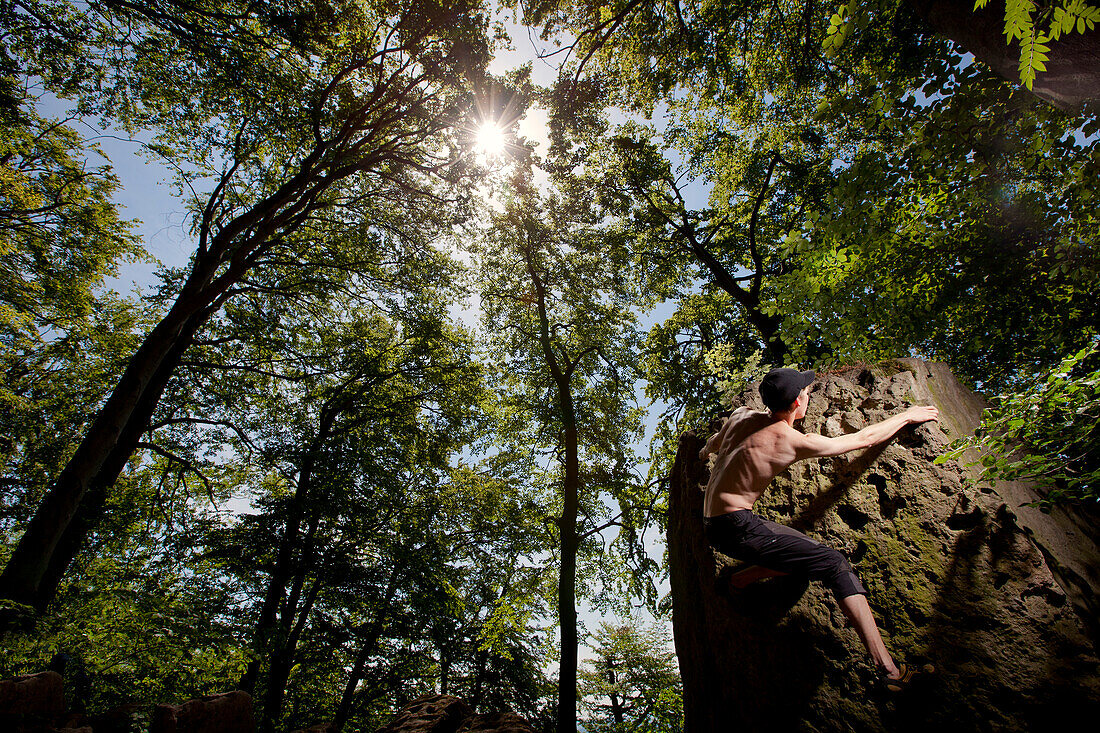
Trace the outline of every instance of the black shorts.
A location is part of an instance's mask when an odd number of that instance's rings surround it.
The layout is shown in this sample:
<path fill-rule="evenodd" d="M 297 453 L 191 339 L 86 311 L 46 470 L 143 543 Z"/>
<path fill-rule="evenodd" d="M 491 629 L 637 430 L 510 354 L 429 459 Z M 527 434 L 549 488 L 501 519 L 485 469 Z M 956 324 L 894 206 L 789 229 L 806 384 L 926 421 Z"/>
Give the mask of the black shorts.
<path fill-rule="evenodd" d="M 703 518 L 708 542 L 721 553 L 742 561 L 781 572 L 805 577 L 825 583 L 832 591 L 838 600 L 856 594 L 867 595 L 866 590 L 841 552 L 823 545 L 792 528 L 759 518 L 751 510 L 739 510 L 722 515 Z"/>

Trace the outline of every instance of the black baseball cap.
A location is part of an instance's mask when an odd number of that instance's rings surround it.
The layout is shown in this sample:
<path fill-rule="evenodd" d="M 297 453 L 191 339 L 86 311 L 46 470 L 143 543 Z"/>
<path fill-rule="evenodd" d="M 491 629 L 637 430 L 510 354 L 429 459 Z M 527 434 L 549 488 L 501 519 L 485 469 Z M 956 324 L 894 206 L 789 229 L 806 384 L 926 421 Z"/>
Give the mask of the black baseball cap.
<path fill-rule="evenodd" d="M 780 412 L 788 409 L 798 396 L 801 391 L 815 380 L 815 374 L 813 370 L 803 371 L 787 368 L 774 368 L 766 375 L 759 386 L 760 395 L 766 407 L 773 412 Z"/>

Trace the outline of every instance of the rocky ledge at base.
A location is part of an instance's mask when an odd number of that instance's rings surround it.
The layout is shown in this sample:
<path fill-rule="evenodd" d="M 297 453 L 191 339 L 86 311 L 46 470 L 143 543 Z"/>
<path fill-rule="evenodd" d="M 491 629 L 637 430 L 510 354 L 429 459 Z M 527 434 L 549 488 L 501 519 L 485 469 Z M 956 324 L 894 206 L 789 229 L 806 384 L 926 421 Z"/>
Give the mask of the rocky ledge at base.
<path fill-rule="evenodd" d="M 952 461 L 936 466 L 932 462 L 954 438 L 973 432 L 985 404 L 941 365 L 908 359 L 818 375 L 801 430 L 831 436 L 852 432 L 915 404 L 935 404 L 941 421 L 904 429 L 890 442 L 862 452 L 801 462 L 779 476 L 754 508 L 763 517 L 792 526 L 845 553 L 869 590 L 869 599 L 887 645 L 900 661 L 933 662 L 938 672 L 900 695 L 885 690 L 832 595 L 818 584 L 785 577 L 766 579 L 737 590 L 728 581 L 735 562 L 711 550 L 703 537 L 702 498 L 710 470 L 697 454 L 720 422 L 682 436 L 671 479 L 668 537 L 675 640 L 684 685 L 685 733 L 771 730 L 816 732 L 1039 731 L 1074 729 L 1100 712 L 1100 686 L 1095 625 L 1100 564 L 1095 524 L 1066 512 L 1045 515 L 1024 505 L 1036 498 L 1025 485 L 980 485 L 971 469 Z M 762 409 L 756 385 L 751 385 L 734 403 Z"/>
<path fill-rule="evenodd" d="M 63 678 L 55 672 L 50 672 L 0 681 L 0 733 L 116 733 L 133 730 L 129 716 L 123 708 L 106 715 L 88 717 L 65 712 Z M 377 733 L 537 733 L 525 719 L 511 712 L 477 713 L 461 699 L 449 695 L 429 694 L 416 699 L 401 709 L 392 721 L 378 729 Z M 188 701 L 178 705 L 156 705 L 149 729 L 150 733 L 255 733 L 252 699 L 246 692 L 234 691 Z M 320 723 L 293 733 L 333 733 L 330 724 Z"/>
<path fill-rule="evenodd" d="M 535 733 L 535 729 L 524 719 L 512 713 L 497 713 L 477 714 L 461 699 L 447 695 L 429 694 L 416 699 L 401 710 L 391 722 L 379 729 L 376 733 Z"/>

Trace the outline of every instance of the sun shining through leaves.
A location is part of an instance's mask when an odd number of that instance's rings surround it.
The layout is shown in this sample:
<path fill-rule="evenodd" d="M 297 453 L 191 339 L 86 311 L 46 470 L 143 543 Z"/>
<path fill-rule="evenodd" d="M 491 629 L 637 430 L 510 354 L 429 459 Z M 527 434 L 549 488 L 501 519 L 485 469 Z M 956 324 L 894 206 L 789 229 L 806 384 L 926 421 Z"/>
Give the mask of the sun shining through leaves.
<path fill-rule="evenodd" d="M 516 90 L 495 82 L 489 82 L 476 96 L 474 109 L 465 131 L 470 149 L 482 166 L 494 176 L 498 176 L 518 160 L 522 159 L 526 150 L 522 138 L 518 138 L 516 127 L 526 111 L 527 102 Z"/>
<path fill-rule="evenodd" d="M 501 190 L 509 171 L 526 159 L 532 149 L 530 145 L 517 131 L 526 111 L 526 104 L 519 95 L 494 87 L 478 95 L 476 109 L 464 131 L 470 152 L 485 174 L 477 188 L 479 196 L 487 210 L 501 210 L 503 205 L 500 198 Z"/>
<path fill-rule="evenodd" d="M 499 158 L 506 150 L 506 133 L 495 120 L 486 120 L 480 126 L 477 132 L 475 146 L 479 154 L 491 159 Z"/>

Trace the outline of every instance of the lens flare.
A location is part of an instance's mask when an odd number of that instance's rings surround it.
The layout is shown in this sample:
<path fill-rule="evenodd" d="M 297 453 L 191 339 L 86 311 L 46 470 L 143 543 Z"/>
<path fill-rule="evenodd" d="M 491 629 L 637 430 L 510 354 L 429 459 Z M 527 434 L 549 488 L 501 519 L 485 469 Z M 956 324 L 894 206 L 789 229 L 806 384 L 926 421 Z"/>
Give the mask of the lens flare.
<path fill-rule="evenodd" d="M 487 157 L 491 158 L 500 156 L 504 152 L 506 144 L 505 131 L 493 120 L 483 122 L 478 130 L 476 146 L 478 151 Z"/>

